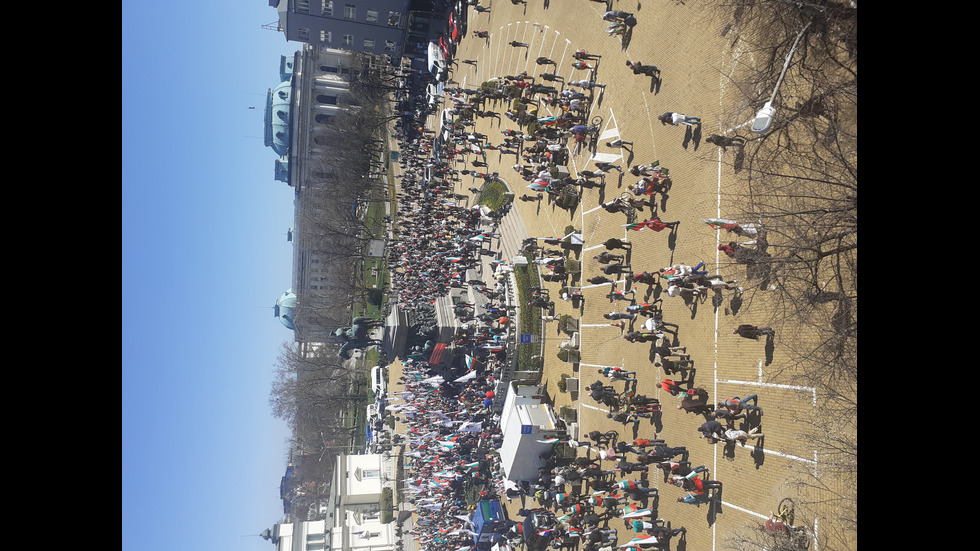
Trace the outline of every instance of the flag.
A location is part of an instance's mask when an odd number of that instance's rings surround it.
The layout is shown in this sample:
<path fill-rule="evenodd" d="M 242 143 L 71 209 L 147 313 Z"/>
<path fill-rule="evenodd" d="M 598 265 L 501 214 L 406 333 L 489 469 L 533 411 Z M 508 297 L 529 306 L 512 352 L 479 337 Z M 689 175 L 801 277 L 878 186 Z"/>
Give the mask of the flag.
<path fill-rule="evenodd" d="M 635 223 L 626 224 L 622 226 L 628 231 L 633 230 L 638 231 L 642 231 L 646 226 L 646 221 Z"/>
<path fill-rule="evenodd" d="M 619 546 L 620 547 L 627 547 L 649 545 L 654 545 L 660 542 L 656 537 L 657 536 L 638 536 L 634 538 L 628 542 Z"/>
<path fill-rule="evenodd" d="M 729 229 L 733 228 L 738 225 L 737 221 L 728 219 L 703 219 L 701 220 L 714 229 Z"/>
<path fill-rule="evenodd" d="M 622 519 L 626 519 L 637 518 L 647 516 L 653 516 L 653 511 L 650 509 L 640 509 L 623 515 Z"/>

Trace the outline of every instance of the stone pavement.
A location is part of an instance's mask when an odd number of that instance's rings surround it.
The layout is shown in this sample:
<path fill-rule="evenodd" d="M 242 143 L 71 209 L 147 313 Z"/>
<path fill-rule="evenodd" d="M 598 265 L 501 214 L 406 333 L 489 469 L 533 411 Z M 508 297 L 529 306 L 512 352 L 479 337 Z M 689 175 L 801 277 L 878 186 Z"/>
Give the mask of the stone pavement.
<path fill-rule="evenodd" d="M 634 12 L 639 22 L 627 47 L 605 33 L 604 5 L 583 0 L 570 3 L 514 5 L 498 0 L 489 14 L 470 11 L 469 29 L 490 31 L 490 41 L 466 37 L 457 52 L 458 59 L 477 59 L 476 67 L 460 64 L 451 78 L 472 89 L 491 78 L 525 71 L 532 76 L 550 70 L 569 80 L 588 78 L 586 73 L 571 68 L 571 54 L 581 48 L 600 55 L 595 80 L 608 85 L 591 107 L 590 118 L 602 117 L 603 143 L 596 152 L 622 167 L 658 161 L 670 170 L 673 186 L 657 212 L 665 222 L 681 221 L 676 232 L 625 231 L 625 217 L 596 208 L 627 190 L 636 178 L 612 171 L 604 189 L 586 190 L 579 208 L 570 213 L 546 203 L 516 203 L 501 230 L 504 258 L 514 253 L 523 236 L 562 236 L 569 223 L 584 232 L 582 279 L 601 274 L 593 255 L 605 249 L 600 244 L 610 237 L 627 238 L 633 245 L 629 258 L 634 271 L 653 271 L 672 264 L 705 262 L 710 273 L 745 282 L 744 270 L 716 251 L 720 236 L 700 219 L 730 217 L 733 196 L 743 192 L 734 182 L 730 156 L 702 140 L 712 133 L 725 133 L 753 118 L 750 109 L 738 110 L 740 98 L 728 88 L 730 74 L 738 64 L 754 62 L 737 48 L 737 30 L 722 31 L 728 22 L 713 19 L 700 3 L 663 0 L 642 3 L 616 2 L 613 8 Z M 759 395 L 765 448 L 735 446 L 729 453 L 698 438 L 697 428 L 706 419 L 675 409 L 677 399 L 659 390 L 657 383 L 664 375 L 653 366 L 651 344 L 628 344 L 601 314 L 624 310 L 626 303 L 606 299 L 610 287 L 585 285 L 585 306 L 580 311 L 557 299 L 557 313 L 581 318 L 582 360 L 579 374 L 557 359 L 553 346 L 544 348 L 544 378 L 555 397 L 555 407 L 576 407 L 581 431 L 620 429 L 623 439 L 658 436 L 672 446 L 688 446 L 693 467 L 704 463 L 724 486 L 721 507 L 715 510 L 675 502 L 684 493 L 671 485 L 661 489 L 660 517 L 687 528 L 687 549 L 719 548 L 735 531 L 756 528 L 783 497 L 800 497 L 793 483 L 795 470 L 819 470 L 819 460 L 810 446 L 795 435 L 818 412 L 815 391 L 795 385 L 780 340 L 807 337 L 782 332 L 766 300 L 738 301 L 729 290 L 716 301 L 694 302 L 660 293 L 646 285 L 636 285 L 638 302 L 661 301 L 665 321 L 680 325 L 672 344 L 687 346 L 696 366 L 696 386 L 706 388 L 713 403 L 734 396 Z M 563 374 L 579 376 L 583 387 L 596 380 L 608 381 L 595 372 L 607 364 L 639 372 L 638 393 L 661 399 L 664 410 L 661 427 L 645 421 L 634 432 L 613 421 L 588 396 L 557 392 L 557 382 Z M 764 343 L 735 337 L 730 330 L 743 322 L 777 328 L 774 350 L 766 352 Z M 489 172 L 498 171 L 517 195 L 527 191 L 511 167 L 515 159 L 488 152 Z M 685 127 L 661 126 L 656 116 L 672 110 L 703 118 L 703 137 Z M 476 129 L 497 144 L 501 129 L 518 127 L 505 119 L 479 119 Z M 658 65 L 663 81 L 656 87 L 649 77 L 633 75 L 625 60 Z M 596 169 L 587 153 L 573 159 L 572 170 Z M 628 148 L 608 148 L 604 142 L 618 137 L 633 144 Z M 539 55 L 558 61 L 557 70 L 533 63 Z M 659 473 L 650 473 L 651 486 L 663 486 Z M 508 46 L 513 39 L 531 45 L 527 49 Z M 619 530 L 621 542 L 630 538 L 630 531 Z M 554 297 L 561 285 L 547 284 Z M 737 112 L 738 120 L 725 120 L 727 114 Z M 462 188 L 470 187 L 464 175 Z"/>

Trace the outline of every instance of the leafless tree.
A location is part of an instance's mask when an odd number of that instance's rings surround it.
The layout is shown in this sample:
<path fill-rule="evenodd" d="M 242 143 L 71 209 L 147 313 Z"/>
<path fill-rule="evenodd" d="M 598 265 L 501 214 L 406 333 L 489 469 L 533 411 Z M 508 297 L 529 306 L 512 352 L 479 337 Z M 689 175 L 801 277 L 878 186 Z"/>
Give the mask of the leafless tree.
<path fill-rule="evenodd" d="M 750 279 L 743 300 L 747 305 L 758 301 L 760 310 L 772 313 L 765 323 L 792 337 L 777 340 L 781 353 L 788 354 L 789 361 L 770 367 L 767 373 L 774 379 L 790 379 L 816 389 L 819 405 L 818 417 L 797 419 L 805 429 L 798 435 L 817 449 L 820 470 L 802 469 L 796 477 L 800 508 L 833 516 L 821 525 L 820 550 L 850 549 L 856 529 L 857 417 L 857 209 L 857 7 L 848 1 L 795 2 L 788 0 L 720 0 L 713 3 L 719 15 L 731 22 L 724 32 L 736 48 L 752 52 L 758 63 L 732 76 L 734 87 L 741 91 L 742 100 L 728 115 L 733 121 L 749 119 L 770 97 L 780 82 L 774 101 L 777 114 L 768 133 L 751 136 L 728 157 L 737 175 L 736 191 L 727 198 L 736 205 L 732 218 L 745 222 L 761 223 L 763 229 L 754 255 L 739 259 Z M 759 537 L 739 537 L 734 549 L 761 549 Z M 784 69 L 785 59 L 799 36 L 798 48 Z M 766 548 L 777 549 L 770 540 Z"/>

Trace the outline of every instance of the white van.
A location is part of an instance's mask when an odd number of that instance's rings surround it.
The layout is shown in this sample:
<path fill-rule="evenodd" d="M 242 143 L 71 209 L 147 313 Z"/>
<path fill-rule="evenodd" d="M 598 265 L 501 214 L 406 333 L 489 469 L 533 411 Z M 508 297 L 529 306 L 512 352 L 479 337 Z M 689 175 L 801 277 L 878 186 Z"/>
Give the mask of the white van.
<path fill-rule="evenodd" d="M 382 396 L 386 395 L 386 390 L 387 386 L 382 366 L 374 366 L 371 371 L 371 382 L 373 391 L 376 396 Z"/>

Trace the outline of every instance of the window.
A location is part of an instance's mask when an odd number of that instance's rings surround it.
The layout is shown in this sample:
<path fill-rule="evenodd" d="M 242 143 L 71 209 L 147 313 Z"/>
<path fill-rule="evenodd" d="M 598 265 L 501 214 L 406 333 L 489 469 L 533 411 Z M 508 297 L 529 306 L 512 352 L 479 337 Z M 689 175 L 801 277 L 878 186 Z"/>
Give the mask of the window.
<path fill-rule="evenodd" d="M 353 41 L 353 37 L 351 34 L 347 34 L 343 36 L 343 45 L 348 46 L 352 45 Z"/>
<path fill-rule="evenodd" d="M 373 39 L 365 39 L 363 45 L 364 43 L 364 48 L 367 49 L 373 50 L 375 47 L 375 40 Z"/>
<path fill-rule="evenodd" d="M 320 66 L 320 68 L 321 72 L 334 74 L 338 73 L 339 68 L 337 67 L 324 66 Z"/>
<path fill-rule="evenodd" d="M 400 12 L 391 11 L 393 12 L 389 12 L 388 23 L 389 26 L 399 26 L 400 22 Z"/>
<path fill-rule="evenodd" d="M 394 41 L 386 40 L 385 43 L 385 51 L 388 52 L 394 52 L 395 50 L 395 43 Z"/>
<path fill-rule="evenodd" d="M 333 0 L 322 0 L 321 11 L 322 15 L 329 16 L 333 16 Z"/>
<path fill-rule="evenodd" d="M 317 95 L 317 101 L 322 104 L 329 105 L 337 105 L 337 96 L 323 95 Z"/>
<path fill-rule="evenodd" d="M 365 470 L 361 472 L 364 479 L 375 479 L 380 478 L 380 470 Z M 367 537 L 372 537 L 371 535 Z"/>
<path fill-rule="evenodd" d="M 303 14 L 310 14 L 310 0 L 297 0 L 296 5 L 296 12 Z"/>
<path fill-rule="evenodd" d="M 378 10 L 368 9 L 366 13 L 366 22 L 377 22 L 378 20 L 379 14 Z"/>
<path fill-rule="evenodd" d="M 325 43 L 329 43 L 332 42 L 332 32 L 330 31 L 325 31 L 321 30 L 320 35 L 320 41 Z"/>
<path fill-rule="evenodd" d="M 355 19 L 356 15 L 356 6 L 352 4 L 345 4 L 344 11 L 344 17 L 348 19 Z"/>
<path fill-rule="evenodd" d="M 310 37 L 310 28 L 298 28 L 298 39 L 301 41 L 308 41 Z"/>

